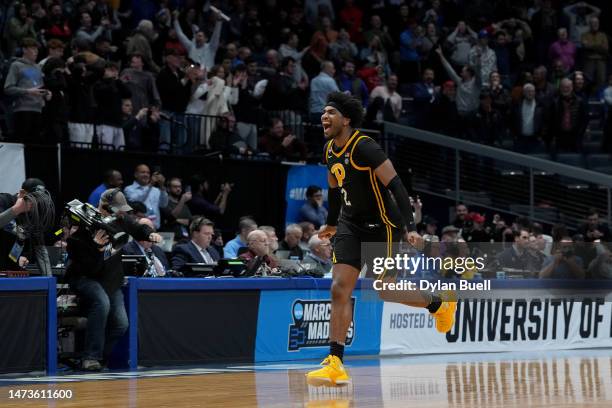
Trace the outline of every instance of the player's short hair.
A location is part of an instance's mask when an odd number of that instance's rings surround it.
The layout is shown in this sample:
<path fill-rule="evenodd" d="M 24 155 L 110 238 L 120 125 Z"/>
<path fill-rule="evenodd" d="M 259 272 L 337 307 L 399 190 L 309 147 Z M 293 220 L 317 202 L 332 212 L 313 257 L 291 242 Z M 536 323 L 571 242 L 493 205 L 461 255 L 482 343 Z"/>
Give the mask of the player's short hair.
<path fill-rule="evenodd" d="M 350 119 L 350 123 L 351 127 L 355 128 L 360 126 L 363 120 L 363 107 L 361 102 L 359 99 L 341 92 L 333 92 L 328 95 L 326 106 L 331 106 L 338 110 L 342 115 Z"/>

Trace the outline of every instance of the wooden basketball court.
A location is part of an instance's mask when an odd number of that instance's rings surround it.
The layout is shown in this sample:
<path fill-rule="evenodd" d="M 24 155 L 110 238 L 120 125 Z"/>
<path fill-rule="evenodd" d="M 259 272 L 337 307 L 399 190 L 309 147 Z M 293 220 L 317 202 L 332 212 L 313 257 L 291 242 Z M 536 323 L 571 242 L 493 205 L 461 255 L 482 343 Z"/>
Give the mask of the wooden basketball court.
<path fill-rule="evenodd" d="M 210 368 L 196 368 L 172 370 L 143 370 L 137 373 L 70 374 L 56 377 L 24 377 L 0 379 L 0 406 L 5 407 L 212 407 L 432 407 L 612 407 L 612 352 L 608 350 L 572 350 L 559 352 L 440 355 L 348 360 L 347 365 L 353 378 L 353 385 L 345 388 L 308 388 L 303 374 L 317 365 L 313 362 L 261 365 L 238 365 Z M 72 392 L 72 399 L 9 399 L 11 390 L 14 396 L 16 390 L 68 390 Z"/>

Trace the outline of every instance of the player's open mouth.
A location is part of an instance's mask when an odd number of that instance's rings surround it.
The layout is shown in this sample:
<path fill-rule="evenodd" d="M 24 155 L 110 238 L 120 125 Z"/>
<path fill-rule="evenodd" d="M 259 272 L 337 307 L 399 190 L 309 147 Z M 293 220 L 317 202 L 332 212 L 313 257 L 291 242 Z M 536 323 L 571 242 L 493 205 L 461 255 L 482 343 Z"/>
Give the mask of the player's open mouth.
<path fill-rule="evenodd" d="M 324 131 L 326 131 L 330 129 L 331 128 L 331 124 L 329 123 L 322 123 L 322 124 Z"/>

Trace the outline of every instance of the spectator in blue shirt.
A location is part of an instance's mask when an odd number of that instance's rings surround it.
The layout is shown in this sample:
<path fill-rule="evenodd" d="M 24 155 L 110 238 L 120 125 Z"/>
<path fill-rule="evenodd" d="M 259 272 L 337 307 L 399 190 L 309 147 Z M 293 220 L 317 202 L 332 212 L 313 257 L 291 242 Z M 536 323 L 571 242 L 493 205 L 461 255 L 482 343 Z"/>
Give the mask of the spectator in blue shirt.
<path fill-rule="evenodd" d="M 103 183 L 98 186 L 95 190 L 93 190 L 88 199 L 88 202 L 97 208 L 102 193 L 108 189 L 117 188 L 121 188 L 123 184 L 123 180 L 122 175 L 118 170 L 113 169 L 109 169 L 105 171 L 103 178 Z"/>
<path fill-rule="evenodd" d="M 339 90 L 343 92 L 348 92 L 362 101 L 362 105 L 367 108 L 369 100 L 369 91 L 364 81 L 355 75 L 355 64 L 351 61 L 348 60 L 343 62 L 342 71 L 338 77 L 337 82 Z"/>
<path fill-rule="evenodd" d="M 310 86 L 310 98 L 309 109 L 312 122 L 316 123 L 320 122 L 320 118 L 328 96 L 331 92 L 339 91 L 338 86 L 334 80 L 335 68 L 333 62 L 329 61 L 323 61 L 321 64 L 321 70 L 318 76 L 313 79 Z"/>
<path fill-rule="evenodd" d="M 134 175 L 135 181 L 131 185 L 126 187 L 124 192 L 126 197 L 129 201 L 141 201 L 147 208 L 146 217 L 152 220 L 157 230 L 160 226 L 160 208 L 165 208 L 168 204 L 168 196 L 164 186 L 165 182 L 163 175 L 157 172 L 152 175 L 149 168 L 146 164 L 141 164 L 136 167 Z"/>
<path fill-rule="evenodd" d="M 401 83 L 412 83 L 418 81 L 419 71 L 419 60 L 420 58 L 417 49 L 417 38 L 414 31 L 416 27 L 416 21 L 412 20 L 408 23 L 408 27 L 400 34 L 400 61 Z"/>
<path fill-rule="evenodd" d="M 257 229 L 257 225 L 255 221 L 251 218 L 247 217 L 242 217 L 239 223 L 239 232 L 234 239 L 230 240 L 225 246 L 223 250 L 224 256 L 226 258 L 234 259 L 238 257 L 238 252 L 240 248 L 247 248 L 247 237 L 249 233 Z"/>
<path fill-rule="evenodd" d="M 326 208 L 323 205 L 323 195 L 321 187 L 314 185 L 312 185 L 307 188 L 306 195 L 307 201 L 301 208 L 299 212 L 299 222 L 306 221 L 310 222 L 314 225 L 316 229 L 319 229 L 321 225 L 325 224 L 328 212 Z"/>
<path fill-rule="evenodd" d="M 416 118 L 416 122 L 415 124 L 417 128 L 428 129 L 431 116 L 431 111 L 436 99 L 437 94 L 434 83 L 434 79 L 435 75 L 433 69 L 427 67 L 423 72 L 422 81 L 414 84 L 412 88 L 412 95 L 414 100 L 413 105 Z"/>

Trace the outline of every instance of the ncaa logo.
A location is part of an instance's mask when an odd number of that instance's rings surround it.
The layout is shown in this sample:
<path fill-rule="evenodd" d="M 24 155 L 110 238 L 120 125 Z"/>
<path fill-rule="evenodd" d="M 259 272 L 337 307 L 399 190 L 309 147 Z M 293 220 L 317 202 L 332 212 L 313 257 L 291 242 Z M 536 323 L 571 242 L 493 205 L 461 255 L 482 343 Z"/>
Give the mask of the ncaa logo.
<path fill-rule="evenodd" d="M 308 300 L 296 299 L 293 304 L 291 311 L 292 313 L 293 323 L 289 325 L 288 351 L 297 351 L 302 348 L 309 347 L 324 347 L 328 345 L 329 341 L 331 306 L 331 300 Z M 352 321 L 347 334 L 346 345 L 350 346 L 353 340 L 355 331 L 354 321 Z M 355 303 L 356 299 L 351 297 L 353 314 L 354 314 Z"/>

